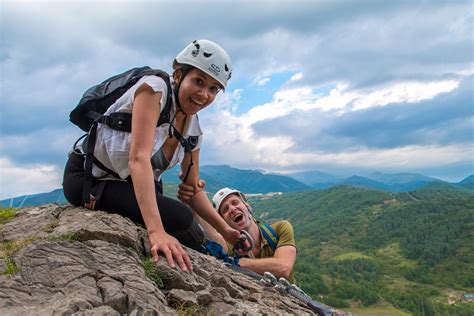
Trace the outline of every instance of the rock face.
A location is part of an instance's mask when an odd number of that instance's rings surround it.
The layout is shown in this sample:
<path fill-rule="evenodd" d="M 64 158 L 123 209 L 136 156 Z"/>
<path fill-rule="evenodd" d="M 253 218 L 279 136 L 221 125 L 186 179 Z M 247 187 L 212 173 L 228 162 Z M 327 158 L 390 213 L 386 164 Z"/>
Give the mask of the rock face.
<path fill-rule="evenodd" d="M 117 215 L 66 206 L 50 205 L 21 209 L 16 217 L 0 227 L 0 272 L 7 272 L 0 275 L 0 315 L 189 315 L 193 314 L 210 315 L 245 315 L 249 314 L 274 315 L 288 314 L 303 315 L 313 314 L 303 303 L 290 296 L 281 294 L 272 288 L 259 285 L 254 279 L 233 271 L 214 258 L 188 249 L 195 270 L 190 274 L 169 268 L 163 258 L 155 267 L 147 258 L 147 244 L 146 231 L 126 218 Z"/>

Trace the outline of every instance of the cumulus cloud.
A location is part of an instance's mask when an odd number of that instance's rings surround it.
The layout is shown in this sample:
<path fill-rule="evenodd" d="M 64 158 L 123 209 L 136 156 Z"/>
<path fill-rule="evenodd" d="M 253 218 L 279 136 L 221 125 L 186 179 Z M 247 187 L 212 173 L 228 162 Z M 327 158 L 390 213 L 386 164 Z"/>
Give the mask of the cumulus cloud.
<path fill-rule="evenodd" d="M 337 86 L 325 97 L 315 94 L 310 87 L 280 90 L 276 92 L 271 103 L 255 107 L 240 116 L 229 112 L 218 111 L 205 115 L 203 121 L 205 125 L 211 154 L 205 154 L 210 161 L 226 161 L 231 164 L 249 167 L 253 164 L 272 170 L 280 170 L 296 168 L 315 168 L 320 165 L 368 168 L 389 168 L 428 167 L 443 163 L 450 164 L 466 163 L 472 159 L 472 152 L 466 149 L 472 146 L 472 128 L 474 120 L 472 115 L 471 90 L 472 78 L 468 77 L 461 81 L 445 81 L 425 83 L 409 83 L 384 86 L 371 90 L 348 90 L 346 86 Z M 231 148 L 224 152 L 218 148 Z"/>
<path fill-rule="evenodd" d="M 431 99 L 440 94 L 449 92 L 455 89 L 459 86 L 459 81 L 453 80 L 444 80 L 446 81 L 430 82 L 425 83 L 423 82 L 405 82 L 396 84 L 376 91 L 360 97 L 354 104 L 353 110 L 359 110 L 369 108 L 375 106 L 383 106 L 392 103 L 415 103 L 427 99 Z"/>
<path fill-rule="evenodd" d="M 86 89 L 110 76 L 135 66 L 148 65 L 170 71 L 173 58 L 188 43 L 195 39 L 210 38 L 225 47 L 233 61 L 234 69 L 228 92 L 218 97 L 213 110 L 200 115 L 206 135 L 201 163 L 223 163 L 267 169 L 314 168 L 307 160 L 342 161 L 345 147 L 349 153 L 372 151 L 383 161 L 382 149 L 409 148 L 445 148 L 472 143 L 472 116 L 466 98 L 472 101 L 472 94 L 462 87 L 463 79 L 473 75 L 472 44 L 472 23 L 474 14 L 471 1 L 323 1 L 282 2 L 276 7 L 268 1 L 235 4 L 216 0 L 205 1 L 210 10 L 199 10 L 200 4 L 190 1 L 110 1 L 94 2 L 94 9 L 90 10 L 91 2 L 31 1 L 3 1 L 0 13 L 0 68 L 3 75 L 0 81 L 1 156 L 18 165 L 54 165 L 61 170 L 66 152 L 80 132 L 68 123 L 68 115 Z M 454 108 L 455 115 L 447 111 L 449 97 L 462 90 L 465 97 Z M 280 73 L 293 73 L 287 82 L 278 88 L 274 75 Z M 225 144 L 233 144 L 239 149 L 238 154 L 220 150 Z M 264 96 L 257 103 L 244 97 L 249 95 Z M 442 123 L 443 115 L 450 118 Z"/>
<path fill-rule="evenodd" d="M 450 81 L 430 82 L 426 83 L 414 82 L 409 82 L 396 84 L 363 91 L 353 90 L 347 90 L 347 85 L 341 84 L 332 89 L 326 97 L 314 92 L 314 89 L 309 86 L 279 90 L 274 94 L 272 102 L 254 107 L 242 118 L 248 124 L 253 124 L 260 121 L 271 119 L 287 115 L 293 111 L 298 110 L 307 111 L 313 109 L 318 109 L 322 111 L 336 111 L 340 115 L 348 111 L 354 111 L 396 103 L 413 103 L 428 99 L 431 99 L 440 94 L 449 92 L 458 87 L 459 81 L 449 80 Z"/>
<path fill-rule="evenodd" d="M 16 163 L 23 164 L 33 163 L 42 164 L 54 164 L 63 167 L 67 158 L 67 154 L 73 144 L 84 132 L 77 128 L 71 126 L 67 128 L 61 128 L 45 127 L 30 133 L 14 134 L 2 136 L 0 144 L 0 151 L 3 155 L 7 156 Z"/>
<path fill-rule="evenodd" d="M 56 165 L 38 164 L 32 164 L 22 165 L 16 164 L 9 159 L 4 157 L 0 157 L 1 183 L 0 199 L 2 199 L 22 195 L 33 194 L 41 192 L 47 192 L 56 189 L 61 186 L 62 172 Z"/>

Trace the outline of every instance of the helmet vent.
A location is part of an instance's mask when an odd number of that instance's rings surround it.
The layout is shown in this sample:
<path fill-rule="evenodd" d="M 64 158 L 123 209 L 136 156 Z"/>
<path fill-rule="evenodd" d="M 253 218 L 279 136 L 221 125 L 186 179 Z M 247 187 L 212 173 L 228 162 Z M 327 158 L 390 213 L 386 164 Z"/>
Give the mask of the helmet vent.
<path fill-rule="evenodd" d="M 226 63 L 225 66 L 225 71 L 228 72 L 229 70 L 229 69 Z"/>
<path fill-rule="evenodd" d="M 195 49 L 191 52 L 193 53 L 191 53 L 193 57 L 197 57 L 198 53 L 199 55 L 200 45 L 198 43 L 194 43 Z"/>
<path fill-rule="evenodd" d="M 209 53 L 203 52 L 204 57 L 208 58 L 212 56 L 212 53 Z"/>

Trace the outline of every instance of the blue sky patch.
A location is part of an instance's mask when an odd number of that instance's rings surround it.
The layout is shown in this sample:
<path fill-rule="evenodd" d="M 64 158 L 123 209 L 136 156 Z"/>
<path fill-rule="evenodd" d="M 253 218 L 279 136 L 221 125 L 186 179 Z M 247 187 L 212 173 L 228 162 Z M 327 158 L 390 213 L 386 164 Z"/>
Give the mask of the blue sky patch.
<path fill-rule="evenodd" d="M 257 82 L 245 81 L 238 81 L 230 85 L 231 89 L 235 87 L 240 87 L 243 89 L 238 110 L 234 113 L 237 115 L 240 115 L 245 113 L 255 106 L 264 104 L 272 101 L 273 96 L 275 92 L 279 90 L 295 73 L 286 71 L 288 72 L 276 73 L 261 79 L 262 80 L 266 78 L 270 79 L 264 84 L 260 86 Z"/>

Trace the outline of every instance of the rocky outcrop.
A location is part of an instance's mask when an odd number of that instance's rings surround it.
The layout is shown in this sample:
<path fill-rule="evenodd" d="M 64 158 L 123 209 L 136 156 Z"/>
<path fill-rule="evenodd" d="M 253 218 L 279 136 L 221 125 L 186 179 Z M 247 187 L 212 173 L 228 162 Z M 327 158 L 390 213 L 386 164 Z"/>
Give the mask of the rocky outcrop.
<path fill-rule="evenodd" d="M 250 314 L 272 315 L 285 314 L 306 315 L 313 314 L 301 302 L 290 296 L 281 294 L 274 289 L 259 284 L 253 279 L 229 269 L 216 259 L 188 249 L 194 268 L 194 272 L 186 273 L 169 268 L 164 259 L 154 266 L 147 258 L 147 244 L 146 231 L 126 218 L 116 215 L 97 211 L 93 212 L 69 206 L 46 205 L 21 209 L 16 217 L 2 225 L 0 239 L 1 248 L 0 271 L 6 273 L 0 274 L 0 315 L 183 315 L 200 314 L 221 315 L 225 314 L 238 315 Z"/>

